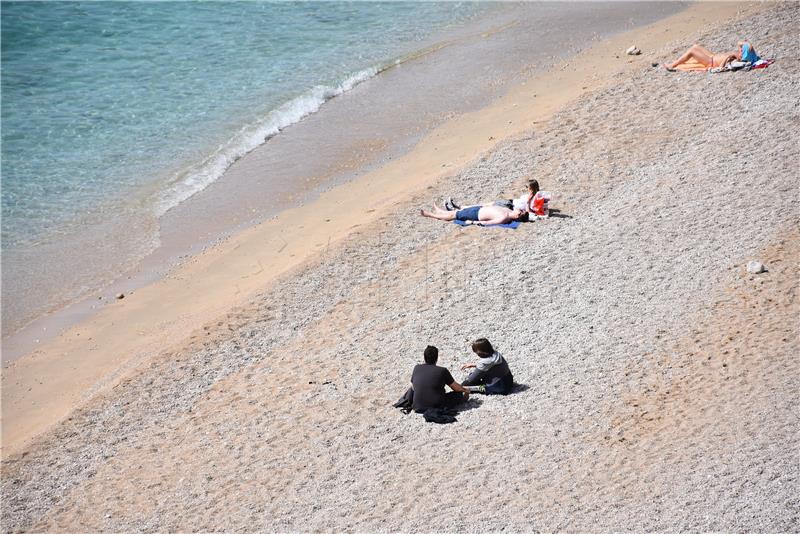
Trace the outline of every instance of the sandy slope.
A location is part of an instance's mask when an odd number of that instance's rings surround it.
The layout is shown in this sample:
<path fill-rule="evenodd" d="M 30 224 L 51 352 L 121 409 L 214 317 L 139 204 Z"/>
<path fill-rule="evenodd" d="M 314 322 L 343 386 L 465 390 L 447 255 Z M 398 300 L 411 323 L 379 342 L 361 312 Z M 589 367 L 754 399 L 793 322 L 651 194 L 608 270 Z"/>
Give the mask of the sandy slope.
<path fill-rule="evenodd" d="M 544 123 L 559 109 L 591 90 L 603 87 L 648 62 L 646 57 L 619 55 L 632 41 L 649 50 L 661 47 L 675 35 L 688 35 L 712 21 L 724 20 L 744 10 L 759 9 L 753 5 L 700 3 L 693 5 L 668 18 L 598 42 L 575 56 L 566 64 L 558 64 L 516 86 L 485 108 L 452 117 L 430 132 L 409 152 L 326 192 L 305 205 L 285 210 L 266 222 L 250 227 L 188 259 L 166 276 L 127 295 L 124 300 L 107 301 L 96 313 L 63 330 L 57 317 L 49 329 L 56 337 L 33 342 L 25 349 L 23 339 L 3 339 L 3 356 L 33 351 L 3 367 L 2 456 L 25 450 L 29 441 L 68 416 L 76 408 L 151 358 L 171 349 L 178 350 L 195 331 L 239 306 L 246 305 L 282 278 L 301 269 L 322 250 L 333 247 L 355 227 L 372 223 L 398 202 L 474 162 L 477 155 L 492 149 L 501 141 L 523 135 L 532 125 Z M 501 31 L 485 34 L 487 39 L 508 39 Z"/>
<path fill-rule="evenodd" d="M 195 335 L 189 347 L 154 361 L 3 466 L 3 520 L 5 529 L 70 530 L 272 529 L 277 530 L 674 530 L 797 531 L 800 487 L 798 295 L 799 214 L 797 178 L 800 62 L 792 56 L 800 30 L 800 7 L 788 3 L 693 38 L 720 50 L 745 33 L 761 53 L 779 58 L 767 71 L 718 75 L 674 74 L 643 68 L 611 88 L 585 97 L 544 125 L 484 156 L 476 165 L 426 191 L 319 256 L 318 262 L 206 331 Z M 475 399 L 454 426 L 434 426 L 390 408 L 426 343 L 439 345 L 443 364 L 454 369 L 467 359 L 468 339 L 488 336 L 507 357 L 521 387 L 513 396 Z M 508 192 L 531 170 L 558 198 L 559 216 L 511 230 L 462 228 L 417 217 L 415 209 L 453 191 L 462 199 L 491 199 Z M 768 273 L 748 275 L 743 265 L 756 257 L 769 267 Z M 654 54 L 654 61 L 673 56 L 689 39 Z"/>

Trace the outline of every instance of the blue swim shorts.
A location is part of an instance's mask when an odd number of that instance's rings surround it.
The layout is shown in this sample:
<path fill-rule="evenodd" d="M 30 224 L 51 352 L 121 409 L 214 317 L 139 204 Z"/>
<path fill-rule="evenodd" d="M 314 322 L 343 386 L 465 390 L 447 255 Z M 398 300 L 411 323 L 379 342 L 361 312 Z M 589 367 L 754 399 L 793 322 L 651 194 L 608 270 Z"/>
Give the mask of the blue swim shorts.
<path fill-rule="evenodd" d="M 465 208 L 456 212 L 456 220 L 463 221 L 479 221 L 479 216 L 480 206 L 475 206 L 471 207 Z"/>

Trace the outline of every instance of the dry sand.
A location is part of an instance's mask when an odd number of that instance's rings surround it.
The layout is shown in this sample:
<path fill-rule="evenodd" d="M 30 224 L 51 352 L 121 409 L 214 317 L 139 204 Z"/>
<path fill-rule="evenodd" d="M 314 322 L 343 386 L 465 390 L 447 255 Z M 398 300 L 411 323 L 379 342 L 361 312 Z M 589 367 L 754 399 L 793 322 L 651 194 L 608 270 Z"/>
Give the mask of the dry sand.
<path fill-rule="evenodd" d="M 542 124 L 559 108 L 588 91 L 625 76 L 626 71 L 649 64 L 646 56 L 632 57 L 619 54 L 632 41 L 651 50 L 661 46 L 676 33 L 688 35 L 706 22 L 734 15 L 742 4 L 698 4 L 657 24 L 614 37 L 578 55 L 575 59 L 519 86 L 483 110 L 458 116 L 436 129 L 405 156 L 321 196 L 318 201 L 299 209 L 286 210 L 265 224 L 258 225 L 197 256 L 167 277 L 103 308 L 98 314 L 63 333 L 59 337 L 3 369 L 3 455 L 23 450 L 29 440 L 68 415 L 78 405 L 118 381 L 120 377 L 167 348 L 180 348 L 193 332 L 238 305 L 245 305 L 281 277 L 297 271 L 354 229 L 377 219 L 386 209 L 395 210 L 397 202 L 445 176 L 449 176 L 503 139 L 523 134 L 533 125 Z"/>
<path fill-rule="evenodd" d="M 141 530 L 424 530 L 653 530 L 796 531 L 800 526 L 800 429 L 798 313 L 799 205 L 797 182 L 800 62 L 793 56 L 800 33 L 800 5 L 782 4 L 700 33 L 674 35 L 674 42 L 648 54 L 612 86 L 583 96 L 548 121 L 487 152 L 474 164 L 395 205 L 318 254 L 317 258 L 213 325 L 192 334 L 188 345 L 155 357 L 3 462 L 3 529 L 7 530 L 118 531 Z M 453 425 L 437 426 L 390 408 L 427 343 L 439 345 L 442 364 L 454 369 L 467 360 L 468 339 L 486 335 L 507 356 L 520 388 L 509 397 L 476 397 Z M 465 200 L 505 197 L 531 171 L 557 198 L 558 216 L 513 230 L 464 228 L 418 217 L 415 209 L 450 193 Z M 766 71 L 728 74 L 670 74 L 649 67 L 649 60 L 662 62 L 695 40 L 715 49 L 729 48 L 738 36 L 747 36 L 762 54 L 779 60 Z M 752 276 L 743 268 L 751 258 L 765 262 L 768 272 Z"/>

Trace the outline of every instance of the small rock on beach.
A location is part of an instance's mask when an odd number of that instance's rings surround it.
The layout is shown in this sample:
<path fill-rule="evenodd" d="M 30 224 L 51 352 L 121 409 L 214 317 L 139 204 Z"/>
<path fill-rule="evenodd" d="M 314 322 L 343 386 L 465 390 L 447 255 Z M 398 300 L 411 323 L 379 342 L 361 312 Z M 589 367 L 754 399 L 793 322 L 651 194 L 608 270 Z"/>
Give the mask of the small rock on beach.
<path fill-rule="evenodd" d="M 747 271 L 752 274 L 759 274 L 765 272 L 767 270 L 763 263 L 753 260 L 748 262 L 747 267 Z"/>

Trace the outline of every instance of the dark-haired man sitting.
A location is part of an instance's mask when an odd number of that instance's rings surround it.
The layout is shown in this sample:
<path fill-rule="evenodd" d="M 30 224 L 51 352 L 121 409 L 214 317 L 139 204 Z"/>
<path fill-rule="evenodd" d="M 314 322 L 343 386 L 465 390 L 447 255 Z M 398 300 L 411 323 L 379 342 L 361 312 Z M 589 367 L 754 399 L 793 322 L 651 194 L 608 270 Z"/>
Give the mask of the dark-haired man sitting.
<path fill-rule="evenodd" d="M 424 363 L 415 366 L 412 373 L 411 380 L 413 394 L 412 407 L 415 412 L 422 413 L 431 408 L 452 408 L 468 399 L 470 392 L 455 381 L 448 369 L 436 365 L 438 358 L 438 349 L 433 346 L 427 346 L 424 352 Z M 445 393 L 444 385 L 449 387 L 452 391 Z"/>

